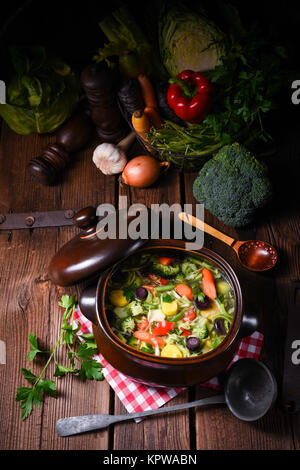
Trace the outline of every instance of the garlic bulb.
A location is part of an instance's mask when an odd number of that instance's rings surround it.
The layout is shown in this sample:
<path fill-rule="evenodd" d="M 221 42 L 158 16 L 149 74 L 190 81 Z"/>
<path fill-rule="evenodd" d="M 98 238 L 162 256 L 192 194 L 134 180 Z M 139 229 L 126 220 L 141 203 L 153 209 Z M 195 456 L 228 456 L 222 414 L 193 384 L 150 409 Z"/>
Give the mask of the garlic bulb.
<path fill-rule="evenodd" d="M 132 132 L 120 142 L 116 145 L 109 143 L 103 143 L 97 146 L 94 151 L 92 159 L 95 165 L 106 175 L 111 175 L 121 173 L 127 164 L 127 160 L 126 151 L 132 143 L 135 138 L 135 133 Z"/>

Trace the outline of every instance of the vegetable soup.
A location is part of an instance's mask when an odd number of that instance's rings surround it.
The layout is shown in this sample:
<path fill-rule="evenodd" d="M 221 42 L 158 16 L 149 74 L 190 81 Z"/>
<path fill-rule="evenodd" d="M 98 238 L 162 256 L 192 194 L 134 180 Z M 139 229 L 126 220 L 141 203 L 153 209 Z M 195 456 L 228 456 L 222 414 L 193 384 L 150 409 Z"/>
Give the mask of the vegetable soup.
<path fill-rule="evenodd" d="M 181 358 L 197 356 L 208 352 L 217 347 L 225 338 L 232 324 L 234 313 L 234 297 L 232 288 L 219 269 L 204 258 L 187 255 L 180 256 L 168 253 L 161 257 L 161 251 L 156 250 L 144 252 L 130 256 L 113 275 L 108 283 L 106 295 L 106 309 L 112 329 L 119 339 L 130 346 L 143 352 L 163 357 L 174 358 Z"/>

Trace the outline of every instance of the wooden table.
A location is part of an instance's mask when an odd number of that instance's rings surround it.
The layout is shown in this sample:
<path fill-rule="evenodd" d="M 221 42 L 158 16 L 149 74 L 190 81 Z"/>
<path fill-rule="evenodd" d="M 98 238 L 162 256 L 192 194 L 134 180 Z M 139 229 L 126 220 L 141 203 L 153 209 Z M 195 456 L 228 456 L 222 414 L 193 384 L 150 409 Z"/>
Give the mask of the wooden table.
<path fill-rule="evenodd" d="M 90 381 L 83 383 L 74 376 L 57 380 L 58 399 L 47 398 L 39 411 L 35 411 L 25 422 L 21 422 L 19 405 L 14 401 L 17 387 L 25 384 L 19 367 L 32 367 L 33 372 L 40 370 L 41 362 L 30 364 L 26 357 L 29 349 L 28 336 L 30 332 L 36 334 L 42 346 L 48 350 L 54 345 L 60 326 L 62 313 L 57 301 L 65 290 L 53 285 L 47 277 L 47 265 L 57 249 L 72 237 L 78 231 L 73 227 L 16 230 L 12 232 L 0 231 L 0 339 L 6 343 L 7 365 L 0 365 L 0 391 L 1 449 L 135 449 L 157 450 L 170 449 L 300 449 L 300 416 L 285 415 L 277 405 L 264 419 L 250 424 L 236 420 L 224 406 L 215 406 L 155 417 L 139 424 L 128 422 L 103 431 L 61 439 L 55 431 L 56 420 L 61 417 L 94 413 L 125 413 L 124 408 L 107 383 Z M 299 173 L 299 139 L 291 130 L 280 143 L 277 153 L 269 159 L 276 192 L 273 204 L 259 217 L 255 225 L 238 233 L 223 224 L 210 214 L 206 212 L 206 222 L 240 239 L 256 238 L 269 241 L 279 249 L 280 262 L 273 272 L 262 274 L 251 273 L 242 268 L 230 248 L 209 237 L 205 237 L 205 246 L 214 249 L 228 260 L 239 276 L 247 302 L 251 302 L 260 316 L 259 330 L 265 335 L 261 358 L 275 373 L 280 383 L 282 368 L 284 337 L 288 302 L 291 291 L 290 279 L 300 278 L 300 219 L 297 192 Z M 83 207 L 108 202 L 117 206 L 119 197 L 127 195 L 129 204 L 136 202 L 144 203 L 148 206 L 152 203 L 193 203 L 192 186 L 196 173 L 183 175 L 173 170 L 150 189 L 133 189 L 119 183 L 117 177 L 102 175 L 90 160 L 95 142 L 79 154 L 65 173 L 62 184 L 52 187 L 44 187 L 34 183 L 25 171 L 26 164 L 34 156 L 39 155 L 45 144 L 55 139 L 48 136 L 18 136 L 2 124 L 0 164 L 0 213 L 56 210 Z M 171 401 L 172 405 L 216 393 L 199 386 L 186 391 Z M 80 286 L 66 291 L 80 293 Z M 53 368 L 49 368 L 47 377 L 52 378 Z"/>

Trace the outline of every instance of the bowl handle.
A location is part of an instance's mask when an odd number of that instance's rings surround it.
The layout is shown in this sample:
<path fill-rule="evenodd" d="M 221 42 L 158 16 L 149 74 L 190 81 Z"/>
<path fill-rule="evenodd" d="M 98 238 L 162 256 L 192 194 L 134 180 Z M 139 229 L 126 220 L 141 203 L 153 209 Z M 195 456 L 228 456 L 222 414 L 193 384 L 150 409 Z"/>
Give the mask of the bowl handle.
<path fill-rule="evenodd" d="M 239 336 L 240 338 L 244 338 L 251 335 L 257 329 L 258 325 L 258 318 L 256 314 L 252 312 L 244 312 L 243 315 L 239 332 Z"/>
<path fill-rule="evenodd" d="M 97 283 L 86 288 L 85 288 L 80 297 L 79 302 L 79 306 L 82 313 L 86 318 L 92 322 L 92 323 L 97 324 L 96 313 L 96 295 Z"/>

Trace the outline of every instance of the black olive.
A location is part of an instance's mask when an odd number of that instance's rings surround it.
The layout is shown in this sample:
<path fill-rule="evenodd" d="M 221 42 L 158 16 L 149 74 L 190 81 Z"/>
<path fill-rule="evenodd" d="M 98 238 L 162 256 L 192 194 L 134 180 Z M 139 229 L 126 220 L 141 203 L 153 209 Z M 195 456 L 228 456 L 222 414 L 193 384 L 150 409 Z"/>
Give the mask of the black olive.
<path fill-rule="evenodd" d="M 196 308 L 200 310 L 204 310 L 210 307 L 211 303 L 211 299 L 209 299 L 206 295 L 203 302 L 199 301 L 201 300 L 196 299 L 194 303 L 195 303 Z"/>
<path fill-rule="evenodd" d="M 223 318 L 217 318 L 214 322 L 214 327 L 217 334 L 217 335 L 221 336 L 226 334 L 226 330 Z"/>
<path fill-rule="evenodd" d="M 200 341 L 197 337 L 189 336 L 186 341 L 186 345 L 189 350 L 193 351 L 199 348 L 200 346 Z"/>
<path fill-rule="evenodd" d="M 147 298 L 148 294 L 148 292 L 146 288 L 142 287 L 138 287 L 135 292 L 135 295 L 138 299 L 143 300 Z"/>

